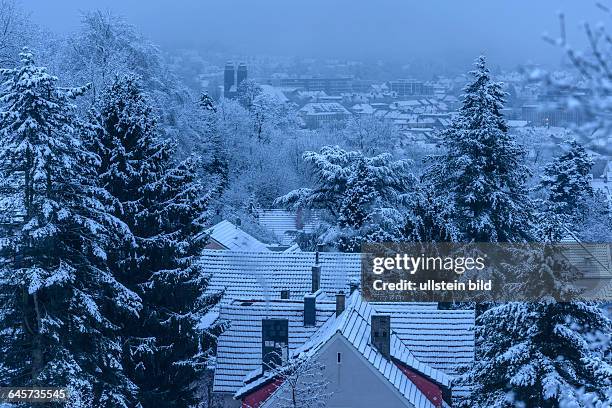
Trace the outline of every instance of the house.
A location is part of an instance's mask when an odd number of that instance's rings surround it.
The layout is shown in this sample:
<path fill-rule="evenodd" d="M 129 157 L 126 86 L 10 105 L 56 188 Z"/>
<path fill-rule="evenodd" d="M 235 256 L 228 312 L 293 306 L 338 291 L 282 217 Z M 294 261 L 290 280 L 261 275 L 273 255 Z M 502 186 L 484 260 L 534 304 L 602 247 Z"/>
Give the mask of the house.
<path fill-rule="evenodd" d="M 369 303 L 363 300 L 357 288 L 361 269 L 361 254 L 296 252 L 244 252 L 206 250 L 201 260 L 203 269 L 212 276 L 207 290 L 214 293 L 224 291 L 224 295 L 216 311 L 216 317 L 226 322 L 227 328 L 218 340 L 213 392 L 221 407 L 273 406 L 275 391 L 282 392 L 281 383 L 263 368 L 262 351 L 265 344 L 281 344 L 278 354 L 285 363 L 297 358 L 315 358 L 327 367 L 325 374 L 335 395 L 348 406 L 329 401 L 328 407 L 350 406 L 358 407 L 371 402 L 359 391 L 376 389 L 377 398 L 388 398 L 389 406 L 428 407 L 446 406 L 451 397 L 461 397 L 467 390 L 452 385 L 451 381 L 460 366 L 473 361 L 474 345 L 474 312 L 470 310 L 438 310 L 436 303 Z M 371 341 L 372 316 L 387 315 L 389 345 L 381 353 Z M 283 338 L 268 338 L 268 328 L 275 335 Z M 347 293 L 353 293 L 347 300 L 343 295 Z M 345 378 L 345 382 L 337 383 L 338 378 Z M 337 365 L 338 352 L 342 361 Z"/>
<path fill-rule="evenodd" d="M 257 216 L 258 223 L 263 227 L 273 233 L 282 245 L 290 245 L 294 243 L 295 238 L 298 233 L 312 233 L 318 228 L 321 222 L 321 211 L 300 209 L 296 211 L 290 211 L 279 209 L 265 209 L 258 211 Z"/>
<path fill-rule="evenodd" d="M 267 360 L 268 347 L 276 348 L 277 363 L 294 365 L 296 361 L 315 361 L 320 369 L 318 376 L 323 380 L 330 395 L 326 401 L 326 407 L 448 407 L 454 397 L 462 397 L 466 388 L 453 388 L 452 381 L 458 367 L 473 360 L 474 346 L 474 312 L 467 310 L 438 310 L 436 304 L 418 303 L 369 303 L 363 300 L 359 291 L 354 291 L 347 300 L 343 293 L 337 293 L 335 302 L 320 299 L 316 292 L 307 296 L 303 300 L 235 301 L 221 309 L 221 318 L 231 322 L 229 328 L 219 338 L 216 370 L 212 389 L 226 407 L 274 407 L 279 398 L 288 391 L 278 370 L 270 370 L 271 361 Z"/>
<path fill-rule="evenodd" d="M 244 231 L 236 225 L 226 220 L 223 220 L 206 230 L 205 234 L 209 237 L 209 241 L 205 248 L 205 249 L 238 251 L 265 252 L 269 251 L 266 245 Z"/>
<path fill-rule="evenodd" d="M 315 103 L 308 103 L 300 109 L 298 111 L 298 115 L 302 120 L 305 127 L 311 129 L 315 129 L 325 125 L 336 124 L 340 124 L 347 121 L 351 117 L 351 113 L 343 106 L 337 102 L 317 102 Z"/>
<path fill-rule="evenodd" d="M 279 103 L 283 104 L 289 102 L 288 98 L 282 89 L 274 86 L 265 84 L 261 84 L 260 86 L 262 93 L 277 101 Z"/>

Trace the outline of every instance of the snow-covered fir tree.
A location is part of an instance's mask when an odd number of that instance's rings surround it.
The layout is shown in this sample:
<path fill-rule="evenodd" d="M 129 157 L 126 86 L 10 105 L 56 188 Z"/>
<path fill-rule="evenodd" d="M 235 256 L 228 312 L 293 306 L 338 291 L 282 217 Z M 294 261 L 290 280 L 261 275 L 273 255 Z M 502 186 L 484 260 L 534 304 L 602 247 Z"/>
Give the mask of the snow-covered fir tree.
<path fill-rule="evenodd" d="M 440 200 L 436 199 L 436 193 L 427 185 L 419 184 L 410 196 L 406 205 L 407 209 L 403 227 L 403 234 L 407 242 L 456 242 L 459 235 L 453 223 L 452 216 L 449 212 L 449 208 Z"/>
<path fill-rule="evenodd" d="M 83 93 L 85 88 L 61 89 L 57 84 L 58 80 L 44 68 L 36 65 L 32 54 L 24 49 L 20 66 L 0 71 L 4 80 L 0 97 L 0 177 L 7 181 L 1 194 L 3 200 L 14 199 L 11 231 L 2 250 L 3 263 L 0 272 L 0 347 L 3 356 L 0 368 L 0 384 L 12 386 L 47 386 L 68 387 L 71 395 L 70 407 L 133 407 L 137 389 L 124 372 L 121 359 L 122 353 L 118 316 L 137 316 L 141 308 L 140 298 L 116 280 L 106 266 L 108 248 L 117 243 L 133 241 L 129 229 L 106 210 L 107 193 L 97 185 L 94 169 L 99 165 L 99 158 L 84 149 L 80 136 L 81 127 L 75 115 L 71 99 Z"/>
<path fill-rule="evenodd" d="M 203 118 L 205 150 L 208 152 L 207 159 L 204 163 L 205 170 L 213 179 L 210 184 L 218 189 L 221 194 L 227 187 L 229 183 L 229 166 L 228 153 L 219 128 L 219 119 L 217 113 L 217 106 L 206 92 L 201 97 L 199 103 L 200 108 Z"/>
<path fill-rule="evenodd" d="M 576 228 L 576 235 L 582 242 L 592 242 L 607 243 L 612 242 L 612 207 L 606 194 L 601 191 L 594 191 L 592 196 L 587 197 L 581 219 Z"/>
<path fill-rule="evenodd" d="M 544 202 L 540 222 L 540 230 L 545 239 L 553 241 L 561 239 L 580 222 L 587 208 L 588 200 L 593 194 L 590 175 L 593 161 L 583 146 L 574 140 L 568 142 L 568 150 L 548 164 L 544 169 L 539 186 L 546 191 L 546 198 Z"/>
<path fill-rule="evenodd" d="M 477 320 L 477 351 L 476 362 L 469 376 L 472 387 L 471 393 L 464 406 L 471 407 L 514 407 L 518 406 L 547 408 L 558 407 L 561 400 L 572 407 L 589 407 L 580 403 L 579 390 L 585 390 L 604 399 L 606 390 L 610 390 L 612 378 L 612 368 L 603 355 L 603 350 L 594 350 L 588 339 L 592 330 L 609 338 L 612 325 L 598 306 L 577 302 L 558 303 L 554 302 L 511 302 L 486 310 Z"/>
<path fill-rule="evenodd" d="M 465 377 L 471 387 L 470 396 L 462 403 L 467 407 L 514 407 L 519 406 L 549 408 L 562 406 L 569 407 L 590 407 L 582 402 L 581 393 L 593 394 L 595 398 L 603 398 L 612 388 L 612 366 L 607 356 L 612 328 L 612 323 L 598 305 L 572 301 L 579 292 L 574 282 L 580 277 L 580 273 L 571 268 L 556 246 L 543 245 L 532 248 L 508 267 L 517 270 L 521 287 L 518 291 L 528 296 L 529 302 L 511 302 L 498 305 L 483 312 L 476 320 L 476 353 L 474 365 Z"/>
<path fill-rule="evenodd" d="M 192 261 L 204 246 L 203 225 L 207 216 L 206 208 L 210 198 L 199 181 L 198 160 L 190 159 L 176 164 L 173 159 L 175 150 L 172 143 L 157 139 L 157 120 L 135 77 L 127 76 L 115 80 L 103 97 L 100 105 L 94 147 L 102 159 L 99 175 L 104 187 L 117 200 L 116 215 L 129 226 L 135 237 L 136 246 L 119 248 L 113 268 L 120 280 L 142 298 L 143 309 L 139 316 L 124 323 L 122 333 L 124 337 L 124 362 L 129 375 L 139 387 L 138 396 L 142 407 L 156 407 L 162 400 L 167 407 L 190 407 L 196 402 L 195 384 L 205 367 L 206 355 L 202 348 L 201 335 L 195 328 L 199 317 L 209 309 L 217 299 L 213 297 L 201 297 L 208 279 Z"/>
<path fill-rule="evenodd" d="M 383 154 L 373 157 L 366 157 L 359 151 L 346 151 L 337 146 L 325 146 L 318 152 L 305 152 L 303 158 L 310 166 L 315 184 L 314 188 L 302 188 L 294 190 L 276 200 L 276 204 L 292 208 L 314 208 L 325 209 L 332 216 L 332 226 L 321 239 L 327 243 L 333 244 L 343 251 L 359 251 L 362 243 L 366 241 L 378 242 L 400 240 L 402 235 L 401 229 L 404 221 L 404 213 L 398 209 L 403 207 L 404 200 L 415 184 L 415 179 L 410 170 L 409 161 L 399 160 L 394 161 L 390 154 Z"/>
<path fill-rule="evenodd" d="M 441 201 L 447 205 L 462 240 L 478 242 L 513 242 L 527 240 L 531 234 L 531 215 L 533 207 L 524 184 L 531 173 L 523 163 L 525 152 L 509 133 L 502 113 L 504 94 L 500 83 L 492 81 L 484 56 L 475 60 L 475 68 L 471 73 L 473 80 L 465 87 L 459 114 L 450 127 L 441 133 L 441 145 L 445 151 L 441 154 L 431 158 L 432 164 L 428 169 L 425 178 L 433 186 Z"/>

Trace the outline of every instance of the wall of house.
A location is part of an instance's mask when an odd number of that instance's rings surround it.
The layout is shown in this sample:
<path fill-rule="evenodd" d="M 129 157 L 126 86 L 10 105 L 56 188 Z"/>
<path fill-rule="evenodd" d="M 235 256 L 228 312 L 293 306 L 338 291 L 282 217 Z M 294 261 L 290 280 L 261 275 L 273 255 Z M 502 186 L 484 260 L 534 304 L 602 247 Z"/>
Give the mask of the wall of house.
<path fill-rule="evenodd" d="M 392 407 L 396 408 L 409 407 L 415 408 L 394 389 L 392 385 L 351 345 L 341 336 L 337 334 L 322 348 L 317 357 L 318 361 L 324 366 L 324 373 L 329 382 L 326 389 L 331 393 L 325 408 L 353 408 Z M 273 408 L 278 403 L 273 396 L 262 408 Z M 341 353 L 341 362 L 337 363 L 338 353 Z"/>

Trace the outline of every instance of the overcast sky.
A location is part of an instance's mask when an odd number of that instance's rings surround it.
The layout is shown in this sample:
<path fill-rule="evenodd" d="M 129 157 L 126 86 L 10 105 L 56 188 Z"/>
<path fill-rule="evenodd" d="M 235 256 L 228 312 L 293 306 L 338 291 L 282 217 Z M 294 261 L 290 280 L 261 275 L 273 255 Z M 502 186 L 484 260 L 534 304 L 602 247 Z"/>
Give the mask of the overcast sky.
<path fill-rule="evenodd" d="M 528 61 L 549 64 L 559 62 L 559 51 L 541 40 L 542 32 L 558 33 L 558 11 L 566 11 L 570 43 L 583 45 L 583 37 L 578 29 L 582 21 L 604 21 L 608 18 L 589 0 L 324 0 L 22 0 L 23 7 L 30 11 L 35 22 L 62 33 L 70 33 L 78 28 L 81 11 L 91 9 L 108 9 L 125 17 L 158 44 L 167 47 L 214 47 L 236 53 L 323 57 L 346 59 L 440 60 L 461 61 L 485 52 L 491 61 L 502 66 L 511 66 Z"/>

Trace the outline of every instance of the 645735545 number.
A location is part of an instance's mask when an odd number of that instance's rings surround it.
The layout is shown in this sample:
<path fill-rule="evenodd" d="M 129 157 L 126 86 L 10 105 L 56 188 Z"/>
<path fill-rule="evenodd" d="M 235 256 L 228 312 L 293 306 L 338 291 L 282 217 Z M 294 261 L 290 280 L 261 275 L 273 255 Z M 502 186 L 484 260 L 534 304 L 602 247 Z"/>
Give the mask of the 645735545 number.
<path fill-rule="evenodd" d="M 21 402 L 33 403 L 58 402 L 67 401 L 68 393 L 65 388 L 47 387 L 0 387 L 0 402 L 16 403 Z"/>

